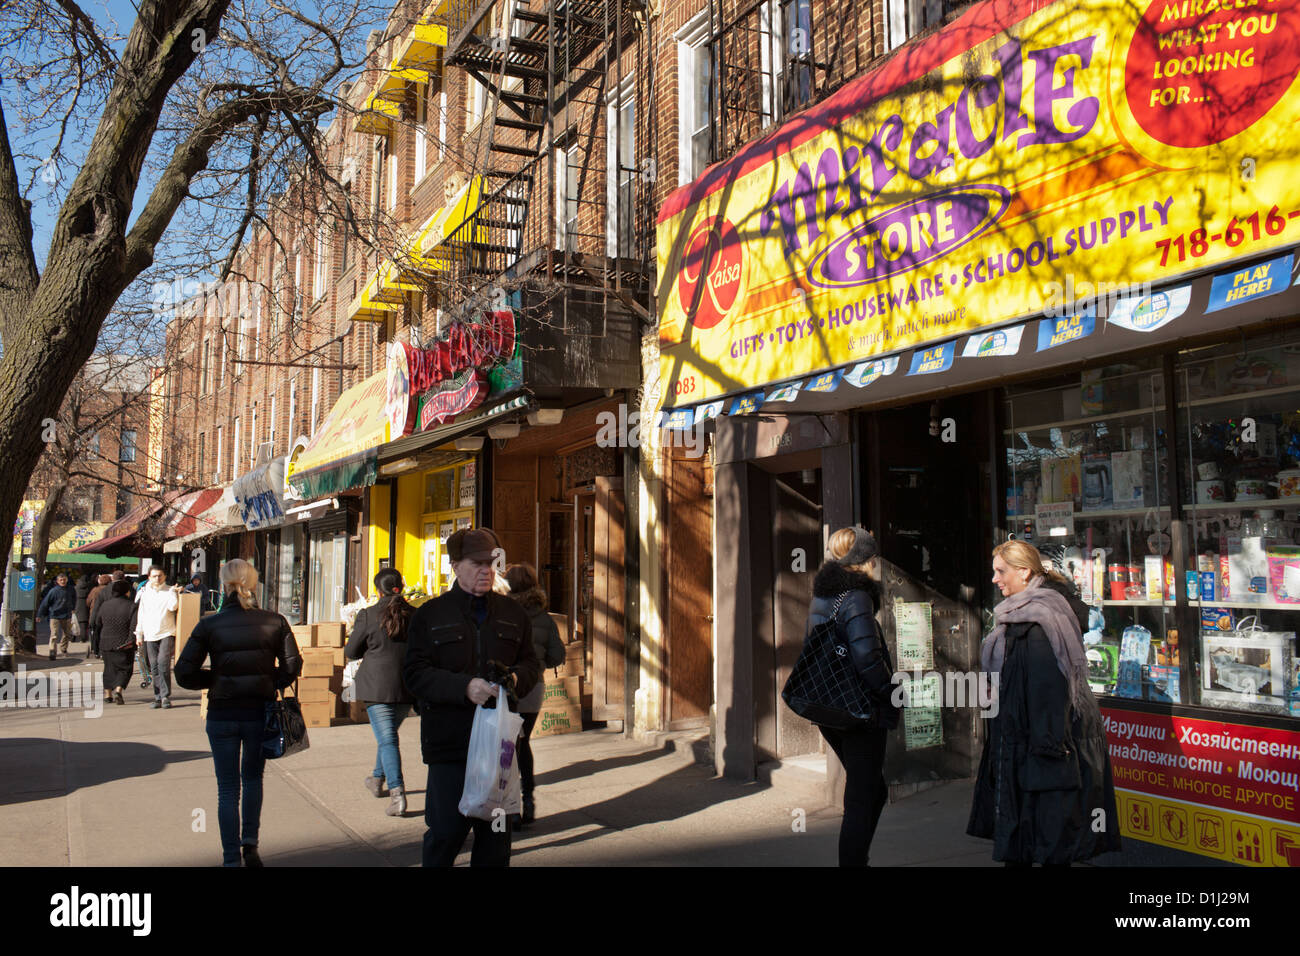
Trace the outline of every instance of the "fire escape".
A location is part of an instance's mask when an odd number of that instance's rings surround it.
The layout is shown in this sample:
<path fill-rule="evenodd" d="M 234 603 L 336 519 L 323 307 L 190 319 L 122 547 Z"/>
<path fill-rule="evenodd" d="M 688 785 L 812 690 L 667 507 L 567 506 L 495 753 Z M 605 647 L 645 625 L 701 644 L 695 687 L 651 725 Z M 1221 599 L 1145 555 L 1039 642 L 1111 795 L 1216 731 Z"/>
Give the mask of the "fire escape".
<path fill-rule="evenodd" d="M 462 69 L 481 86 L 482 118 L 467 144 L 473 174 L 471 212 L 445 243 L 444 306 L 454 313 L 511 305 L 525 320 L 550 323 L 577 335 L 606 336 L 612 321 L 635 329 L 651 320 L 652 204 L 654 121 L 650 105 L 649 42 L 640 35 L 647 30 L 645 0 L 469 0 L 469 5 L 448 12 L 445 63 Z M 576 309 L 590 320 L 575 325 Z"/>

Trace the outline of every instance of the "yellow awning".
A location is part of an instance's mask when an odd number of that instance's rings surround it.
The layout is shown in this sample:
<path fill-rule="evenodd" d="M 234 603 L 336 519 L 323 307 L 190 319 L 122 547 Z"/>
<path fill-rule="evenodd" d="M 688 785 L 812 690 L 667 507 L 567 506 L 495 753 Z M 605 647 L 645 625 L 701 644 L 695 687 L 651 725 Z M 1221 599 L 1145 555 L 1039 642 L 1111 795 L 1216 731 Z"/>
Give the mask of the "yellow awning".
<path fill-rule="evenodd" d="M 386 99 L 379 99 L 373 92 L 366 100 L 356 122 L 355 129 L 359 132 L 378 135 L 386 135 L 392 132 L 393 126 L 399 115 L 399 105 Z"/>
<path fill-rule="evenodd" d="M 441 67 L 443 51 L 447 44 L 447 29 L 444 25 L 429 23 L 421 23 L 415 25 L 402 41 L 393 64 L 394 68 L 411 68 L 425 70 L 429 72 L 441 72 Z"/>
<path fill-rule="evenodd" d="M 349 304 L 347 316 L 352 321 L 367 321 L 382 322 L 390 315 L 396 316 L 400 310 L 398 306 L 393 305 L 377 300 L 375 296 L 377 291 L 378 281 L 378 273 L 371 275 L 366 285 L 358 295 Z"/>
<path fill-rule="evenodd" d="M 443 259 L 437 249 L 451 238 L 478 210 L 482 200 L 484 179 L 480 176 L 475 176 L 444 208 L 442 217 L 436 222 L 432 221 L 417 239 L 415 246 L 415 255 L 430 259 Z M 474 230 L 479 241 L 486 241 L 486 228 L 481 226 Z M 465 230 L 454 237 L 459 241 L 469 241 L 469 230 Z"/>
<path fill-rule="evenodd" d="M 421 69 L 398 67 L 394 62 L 380 77 L 373 94 L 376 99 L 389 100 L 399 104 L 405 96 L 407 83 L 427 84 L 429 80 L 429 73 Z"/>

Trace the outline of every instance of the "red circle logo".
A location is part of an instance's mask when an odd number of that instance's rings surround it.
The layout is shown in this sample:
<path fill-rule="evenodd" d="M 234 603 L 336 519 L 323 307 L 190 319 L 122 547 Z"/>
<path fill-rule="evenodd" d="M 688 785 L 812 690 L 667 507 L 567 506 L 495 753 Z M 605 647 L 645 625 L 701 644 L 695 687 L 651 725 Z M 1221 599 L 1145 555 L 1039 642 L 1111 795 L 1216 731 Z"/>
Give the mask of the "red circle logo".
<path fill-rule="evenodd" d="M 1281 99 L 1300 71 L 1300 44 L 1296 43 L 1300 0 L 1274 0 L 1260 5 L 1248 0 L 1209 4 L 1194 0 L 1153 0 L 1140 21 L 1125 61 L 1125 85 L 1130 108 L 1139 125 L 1154 139 L 1170 146 L 1188 148 L 1203 147 L 1229 139 L 1257 122 Z"/>
<path fill-rule="evenodd" d="M 740 298 L 743 277 L 744 257 L 743 246 L 735 227 L 724 219 L 715 217 L 706 220 L 695 229 L 687 242 L 677 285 L 679 300 L 689 322 L 699 329 L 710 329 L 721 323 Z"/>

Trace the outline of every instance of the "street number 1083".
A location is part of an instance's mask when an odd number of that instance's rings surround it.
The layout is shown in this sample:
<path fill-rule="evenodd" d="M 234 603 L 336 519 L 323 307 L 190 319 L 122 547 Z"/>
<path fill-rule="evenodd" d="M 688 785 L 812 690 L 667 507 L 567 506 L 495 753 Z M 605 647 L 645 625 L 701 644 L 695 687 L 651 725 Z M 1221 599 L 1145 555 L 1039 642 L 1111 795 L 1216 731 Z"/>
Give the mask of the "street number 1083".
<path fill-rule="evenodd" d="M 676 381 L 674 384 L 674 394 L 679 396 L 692 393 L 696 390 L 696 381 L 694 377 L 690 376 Z"/>

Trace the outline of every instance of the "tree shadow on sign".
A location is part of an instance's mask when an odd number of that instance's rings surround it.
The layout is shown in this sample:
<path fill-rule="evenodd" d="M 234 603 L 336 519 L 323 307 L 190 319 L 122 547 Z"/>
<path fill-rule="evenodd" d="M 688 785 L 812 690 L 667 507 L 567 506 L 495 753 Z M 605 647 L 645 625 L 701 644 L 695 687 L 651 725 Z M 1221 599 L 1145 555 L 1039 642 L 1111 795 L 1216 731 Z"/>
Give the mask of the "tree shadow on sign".
<path fill-rule="evenodd" d="M 0 806 L 4 806 L 64 796 L 72 792 L 134 777 L 146 777 L 161 773 L 168 765 L 198 760 L 211 761 L 209 751 L 176 751 L 136 742 L 72 742 L 48 738 L 20 737 L 0 739 Z"/>

